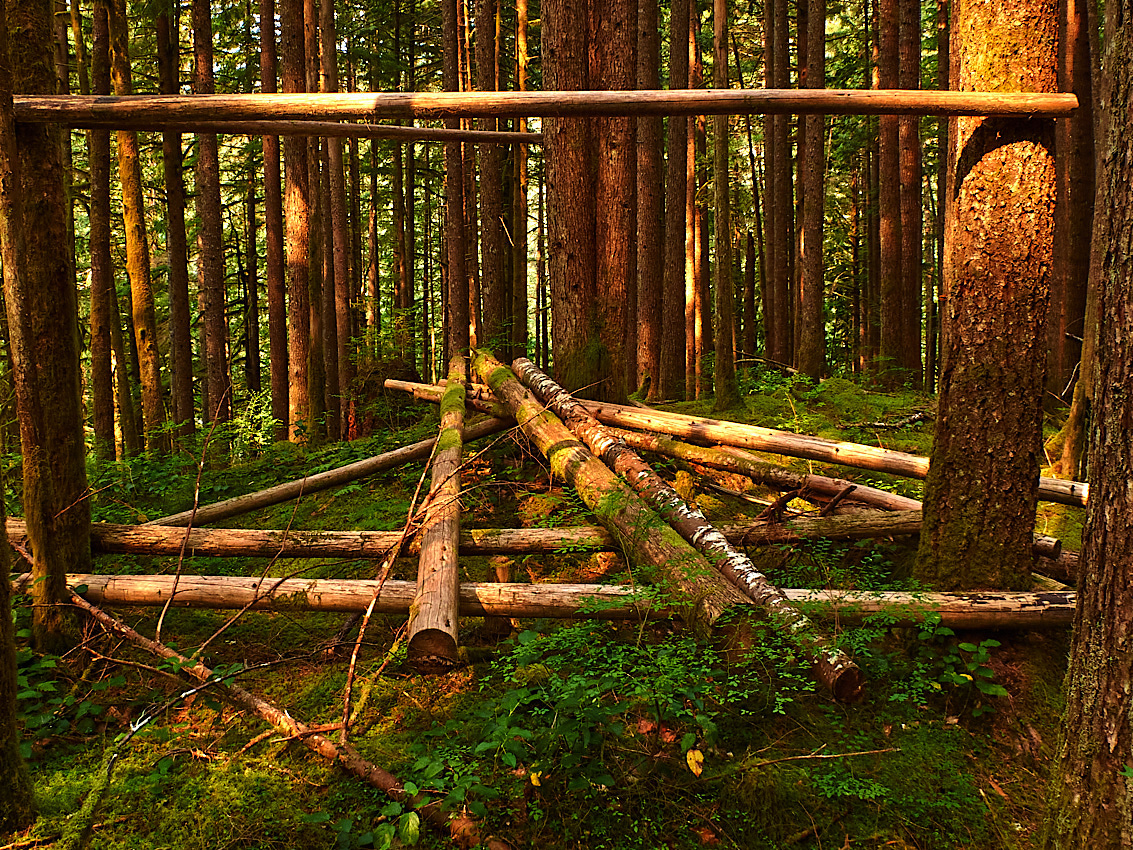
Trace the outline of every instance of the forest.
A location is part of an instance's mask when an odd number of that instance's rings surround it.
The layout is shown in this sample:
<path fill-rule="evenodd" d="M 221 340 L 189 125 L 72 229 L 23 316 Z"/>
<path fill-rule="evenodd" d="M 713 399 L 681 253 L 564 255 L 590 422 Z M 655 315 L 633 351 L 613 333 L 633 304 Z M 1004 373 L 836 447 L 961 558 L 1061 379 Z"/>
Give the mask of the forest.
<path fill-rule="evenodd" d="M 1133 0 L 748 0 L 513 0 L 176 0 L 4 0 L 0 41 L 0 524 L 0 848 L 698 847 L 1115 848 L 1133 844 L 1133 308 Z"/>

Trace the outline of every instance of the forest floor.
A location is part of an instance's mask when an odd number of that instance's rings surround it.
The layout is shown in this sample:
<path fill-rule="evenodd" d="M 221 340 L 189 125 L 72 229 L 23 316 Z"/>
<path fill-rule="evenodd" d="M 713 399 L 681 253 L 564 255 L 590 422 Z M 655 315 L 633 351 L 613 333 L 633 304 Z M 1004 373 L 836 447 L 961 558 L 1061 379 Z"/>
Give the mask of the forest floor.
<path fill-rule="evenodd" d="M 837 704 L 815 685 L 791 649 L 768 632 L 737 657 L 698 643 L 670 620 L 625 624 L 541 620 L 507 623 L 461 620 L 469 665 L 443 676 L 418 676 L 404 666 L 403 618 L 383 615 L 370 621 L 356 671 L 350 739 L 364 756 L 457 811 L 466 811 L 512 847 L 569 848 L 1029 848 L 1038 842 L 1050 763 L 1059 731 L 1068 630 L 958 634 L 929 621 L 921 629 L 894 629 L 884 613 L 855 628 L 830 627 L 867 674 L 866 696 L 858 705 Z M 171 670 L 133 647 L 90 631 L 82 650 L 60 660 L 36 655 L 26 646 L 27 601 L 16 610 L 21 678 L 20 721 L 42 815 L 32 831 L 0 840 L 9 849 L 48 846 L 60 836 L 116 750 L 111 781 L 94 817 L 90 848 L 354 848 L 446 845 L 447 839 L 419 822 L 417 815 L 290 740 L 204 690 L 178 700 L 183 689 L 158 672 Z M 206 651 L 210 664 L 250 668 L 236 680 L 311 725 L 341 721 L 349 651 L 325 651 L 345 620 L 342 614 L 244 613 Z M 927 455 L 933 422 L 885 427 L 933 404 L 924 394 L 869 392 L 842 378 L 817 385 L 768 375 L 746 379 L 744 405 L 723 418 Z M 282 444 L 254 449 L 248 422 L 232 436 L 238 462 L 203 470 L 200 504 L 270 486 L 432 436 L 436 409 L 392 397 L 381 404 L 381 436 L 314 450 Z M 549 475 L 519 438 L 500 438 L 465 469 L 464 524 L 482 527 L 561 526 L 593 522 L 579 499 Z M 768 547 L 751 551 L 756 563 L 782 586 L 909 590 L 912 545 L 898 540 Z M 419 463 L 222 524 L 250 528 L 400 530 L 424 466 Z M 141 522 L 190 505 L 198 468 L 192 455 L 91 466 L 96 520 Z M 552 556 L 517 556 L 505 564 L 516 580 L 642 582 L 619 556 L 563 551 Z M 182 564 L 185 573 L 374 578 L 375 562 L 197 558 Z M 161 625 L 163 639 L 188 655 L 231 618 L 231 612 L 171 609 Z M 1037 529 L 1078 550 L 1083 511 L 1043 505 Z M 920 483 L 774 456 L 774 461 L 919 496 Z M 175 571 L 176 558 L 98 556 L 94 572 L 143 574 Z M 761 507 L 699 489 L 698 502 L 712 520 L 753 518 Z M 482 580 L 501 566 L 499 558 L 462 558 L 463 580 Z M 159 611 L 118 611 L 143 634 L 154 635 Z M 123 735 L 159 705 L 164 710 L 124 744 Z M 709 413 L 710 401 L 670 406 L 682 412 Z M 396 563 L 394 578 L 413 578 L 414 561 Z"/>

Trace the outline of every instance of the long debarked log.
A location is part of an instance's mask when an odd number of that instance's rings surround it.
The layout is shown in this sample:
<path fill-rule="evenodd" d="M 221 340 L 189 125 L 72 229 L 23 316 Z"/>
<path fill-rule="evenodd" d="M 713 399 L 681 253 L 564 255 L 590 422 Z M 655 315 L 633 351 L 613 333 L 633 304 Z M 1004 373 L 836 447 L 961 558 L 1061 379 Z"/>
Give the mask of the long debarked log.
<path fill-rule="evenodd" d="M 600 423 L 662 433 L 779 454 L 921 479 L 927 474 L 929 458 L 854 443 L 835 441 L 751 425 L 584 400 L 582 404 Z M 1043 477 L 1039 481 L 1039 499 L 1079 507 L 1086 506 L 1089 484 Z"/>
<path fill-rule="evenodd" d="M 441 418 L 436 451 L 433 462 L 431 488 L 420 535 L 421 541 L 416 592 L 408 627 L 408 662 L 418 672 L 441 673 L 458 664 L 459 586 L 458 567 L 460 524 L 460 469 L 463 445 L 461 437 L 465 413 L 464 396 L 467 368 L 463 354 L 458 352 L 451 359 L 446 390 L 441 403 Z"/>
<path fill-rule="evenodd" d="M 698 631 L 706 633 L 714 629 L 721 617 L 730 611 L 744 608 L 748 600 L 711 568 L 706 560 L 647 506 L 632 490 L 603 464 L 549 411 L 519 384 L 512 372 L 487 353 L 480 350 L 474 357 L 474 369 L 513 413 L 522 431 L 548 459 L 553 473 L 574 486 L 575 490 L 603 525 L 614 535 L 627 557 L 655 568 L 681 593 L 688 609 L 682 616 Z"/>
<path fill-rule="evenodd" d="M 54 123 L 77 127 L 95 125 L 106 127 L 160 126 L 161 121 L 183 124 L 197 120 L 367 120 L 419 118 L 645 116 L 720 114 L 860 114 L 1053 116 L 1069 114 L 1079 106 L 1074 94 L 972 92 L 916 90 L 754 89 L 593 91 L 425 92 L 403 93 L 269 94 L 88 96 L 78 95 L 42 96 L 16 95 L 13 112 L 17 122 Z"/>
<path fill-rule="evenodd" d="M 666 443 L 664 438 L 638 434 L 627 440 L 635 447 L 683 458 L 718 468 L 741 472 L 774 487 L 777 480 L 794 490 L 797 473 L 758 463 L 750 473 L 721 459 L 727 448 L 751 449 L 921 479 L 927 474 L 929 459 L 911 454 L 738 423 L 581 399 L 581 403 L 601 424 L 720 443 L 723 449 L 703 448 L 673 441 Z M 1088 483 L 1041 477 L 1039 499 L 1084 508 L 1088 495 Z M 863 488 L 866 502 L 893 510 L 919 509 L 921 502 L 872 488 Z M 444 387 L 387 379 L 385 387 L 406 391 L 423 400 L 438 402 Z M 851 483 L 821 476 L 806 476 L 806 485 L 821 492 L 835 491 Z M 479 408 L 496 416 L 499 409 L 483 398 L 484 388 L 472 386 L 468 388 L 470 401 Z M 707 453 L 698 458 L 689 449 Z M 757 466 L 768 466 L 771 470 L 760 470 Z M 741 466 L 746 465 L 737 454 Z"/>
<path fill-rule="evenodd" d="M 733 547 L 721 533 L 710 524 L 699 509 L 689 504 L 624 442 L 612 436 L 574 398 L 529 360 L 521 357 L 513 361 L 513 368 L 523 382 L 583 440 L 596 455 L 627 480 L 678 533 L 706 557 L 709 562 L 766 613 L 773 627 L 809 655 L 817 677 L 839 701 L 850 701 L 860 698 L 865 680 L 860 668 L 825 636 L 817 634 L 812 623 L 754 565 L 746 554 Z"/>
<path fill-rule="evenodd" d="M 81 589 L 84 598 L 95 604 L 128 607 L 162 607 L 176 587 L 172 608 L 243 609 L 289 612 L 361 612 L 368 606 L 379 583 L 374 580 L 287 579 L 197 575 L 123 576 L 68 574 L 68 586 Z M 784 589 L 786 597 L 814 617 L 835 618 L 844 626 L 858 625 L 865 618 L 882 613 L 893 618 L 895 626 L 918 625 L 929 612 L 941 615 L 941 624 L 953 628 L 1039 628 L 1070 626 L 1076 597 L 1073 591 L 1048 592 L 924 593 Z M 505 584 L 492 582 L 460 585 L 462 613 L 468 616 L 506 616 L 530 618 L 633 620 L 648 616 L 668 616 L 671 612 L 652 603 L 649 591 L 622 585 Z M 388 581 L 382 586 L 375 610 L 381 613 L 403 615 L 409 611 L 416 585 L 409 581 Z M 13 592 L 25 592 L 31 577 L 26 574 L 13 579 Z"/>
<path fill-rule="evenodd" d="M 405 791 L 403 783 L 394 775 L 364 758 L 349 744 L 337 744 L 267 700 L 229 681 L 218 678 L 212 670 L 199 661 L 195 663 L 167 646 L 143 636 L 127 625 L 105 613 L 77 594 L 72 594 L 72 602 L 113 633 L 125 638 L 159 657 L 178 661 L 180 672 L 255 714 L 270 725 L 290 737 L 296 738 L 315 753 L 337 762 L 355 777 L 380 790 L 396 801 L 416 806 L 425 820 L 448 833 L 460 847 L 484 846 L 476 822 L 464 815 L 451 815 L 443 812 L 438 801 L 428 802 L 423 795 L 413 798 Z M 495 850 L 507 850 L 507 843 L 489 838 L 486 845 Z"/>
<path fill-rule="evenodd" d="M 161 556 L 185 554 L 190 557 L 341 558 L 384 559 L 394 545 L 403 544 L 397 556 L 408 557 L 421 554 L 417 535 L 404 539 L 401 532 L 223 529 L 93 523 L 91 529 L 92 551 L 97 554 L 133 554 Z M 920 511 L 877 512 L 847 516 L 795 517 L 784 522 L 754 521 L 719 528 L 734 545 L 755 546 L 793 542 L 808 539 L 854 540 L 916 534 L 921 530 Z M 614 550 L 617 544 L 613 536 L 601 526 L 573 526 L 552 528 L 462 529 L 460 533 L 460 553 L 466 555 L 551 554 Z M 26 526 L 21 519 L 10 517 L 6 520 L 9 540 L 26 544 Z M 1044 541 L 1059 541 L 1044 537 L 1042 549 L 1049 550 Z M 1074 553 L 1062 553 L 1061 560 Z"/>
<path fill-rule="evenodd" d="M 351 482 L 414 461 L 428 458 L 437 439 L 432 438 L 341 467 L 282 484 L 260 491 L 226 500 L 150 521 L 146 525 L 185 526 L 191 522 L 195 526 L 208 524 Z M 510 422 L 494 419 L 487 419 L 465 429 L 463 438 L 466 442 L 501 432 L 512 426 Z"/>
<path fill-rule="evenodd" d="M 255 136 L 302 136 L 309 137 L 390 139 L 411 142 L 435 141 L 440 142 L 458 141 L 485 144 L 542 144 L 543 138 L 541 133 L 498 131 L 456 130 L 443 128 L 364 123 L 347 121 L 309 121 L 287 120 L 233 121 L 195 121 L 187 123 L 177 123 L 155 118 L 151 125 L 143 123 L 133 128 L 139 130 L 158 130 L 189 133 L 209 133 Z M 96 125 L 92 122 L 83 128 L 98 129 L 113 129 L 114 123 Z"/>

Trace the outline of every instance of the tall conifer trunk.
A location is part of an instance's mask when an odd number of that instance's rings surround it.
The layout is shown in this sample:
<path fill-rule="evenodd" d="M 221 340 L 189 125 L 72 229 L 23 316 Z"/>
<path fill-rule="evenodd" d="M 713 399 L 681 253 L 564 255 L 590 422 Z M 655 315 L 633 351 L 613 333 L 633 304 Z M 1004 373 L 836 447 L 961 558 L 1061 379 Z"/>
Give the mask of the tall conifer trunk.
<path fill-rule="evenodd" d="M 114 396 L 111 357 L 112 349 L 111 321 L 118 322 L 113 294 L 114 270 L 111 252 L 110 135 L 108 130 L 92 130 L 89 135 L 90 199 L 89 226 L 90 277 L 90 320 L 91 394 L 95 448 L 100 458 L 113 459 L 115 455 L 115 437 Z M 92 17 L 92 73 L 95 93 L 107 95 L 111 92 L 107 11 L 105 5 L 95 4 Z"/>

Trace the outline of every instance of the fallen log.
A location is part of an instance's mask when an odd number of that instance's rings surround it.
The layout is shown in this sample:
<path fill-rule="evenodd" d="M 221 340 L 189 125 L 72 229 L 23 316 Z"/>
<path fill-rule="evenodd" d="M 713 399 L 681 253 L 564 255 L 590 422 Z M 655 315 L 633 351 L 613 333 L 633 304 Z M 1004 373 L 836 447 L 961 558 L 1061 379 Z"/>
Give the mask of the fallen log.
<path fill-rule="evenodd" d="M 430 801 L 422 794 L 411 796 L 396 776 L 363 757 L 348 743 L 336 743 L 269 701 L 235 684 L 217 676 L 214 671 L 199 661 L 194 662 L 165 645 L 143 636 L 127 625 L 107 614 L 79 595 L 71 593 L 72 602 L 111 632 L 127 639 L 158 657 L 177 661 L 180 673 L 198 682 L 237 705 L 247 709 L 287 736 L 298 740 L 315 753 L 337 762 L 350 773 L 393 799 L 414 807 L 427 822 L 445 831 L 461 847 L 484 847 L 477 823 L 466 815 L 445 813 L 437 800 Z M 511 845 L 489 837 L 486 845 L 495 850 L 505 850 Z"/>
<path fill-rule="evenodd" d="M 455 130 L 433 127 L 409 126 L 341 121 L 287 120 L 270 119 L 239 121 L 205 120 L 186 122 L 171 121 L 165 118 L 155 117 L 148 121 L 142 120 L 134 123 L 133 128 L 139 130 L 161 130 L 174 132 L 256 136 L 300 136 L 309 137 L 389 139 L 411 142 L 469 142 L 483 144 L 543 144 L 542 133 L 498 131 Z M 87 123 L 87 129 L 115 129 L 114 122 L 92 122 Z"/>
<path fill-rule="evenodd" d="M 428 458 L 437 439 L 432 438 L 341 467 L 247 494 L 149 521 L 146 525 L 180 526 L 209 524 L 351 482 L 414 461 Z M 512 423 L 495 419 L 486 419 L 465 429 L 463 439 L 468 442 L 506 430 Z"/>
<path fill-rule="evenodd" d="M 619 405 L 583 400 L 582 405 L 602 424 L 651 431 L 745 448 L 921 479 L 927 474 L 929 459 L 915 455 L 847 442 L 834 441 L 812 436 L 795 434 L 757 426 Z M 1088 496 L 1088 483 L 1041 477 L 1039 485 L 1039 499 L 1079 507 L 1085 506 Z"/>
<path fill-rule="evenodd" d="M 176 583 L 173 575 L 118 576 L 70 573 L 66 583 L 93 604 L 123 607 L 161 607 L 175 590 L 172 608 L 249 609 L 266 612 L 361 612 L 370 604 L 379 581 L 182 575 Z M 783 589 L 788 599 L 816 618 L 835 618 L 843 626 L 859 625 L 865 618 L 883 614 L 896 626 L 918 625 L 928 613 L 939 614 L 941 624 L 953 628 L 1043 628 L 1070 626 L 1076 598 L 1074 591 L 933 593 L 807 589 Z M 666 616 L 675 613 L 654 602 L 648 589 L 619 585 L 496 583 L 461 583 L 461 612 L 468 616 L 507 616 L 531 618 L 626 620 Z M 375 610 L 380 613 L 406 615 L 415 593 L 415 582 L 391 580 L 382 585 Z M 31 574 L 13 578 L 13 592 L 26 592 Z"/>
<path fill-rule="evenodd" d="M 855 700 L 862 696 L 864 677 L 859 667 L 827 638 L 816 633 L 812 623 L 754 565 L 746 554 L 733 547 L 721 533 L 710 524 L 698 508 L 689 505 L 665 482 L 623 441 L 613 436 L 590 415 L 581 404 L 525 357 L 513 361 L 513 368 L 522 381 L 554 412 L 609 466 L 625 478 L 671 526 L 766 614 L 773 627 L 809 656 L 818 678 L 840 702 Z"/>
<path fill-rule="evenodd" d="M 554 475 L 572 484 L 579 495 L 632 561 L 652 566 L 679 591 L 688 606 L 683 616 L 698 632 L 709 633 L 715 629 L 718 621 L 729 612 L 747 606 L 745 597 L 713 571 L 705 559 L 659 517 L 623 482 L 587 450 L 561 422 L 520 385 L 511 371 L 485 352 L 481 351 L 474 356 L 474 368 L 513 414 L 522 431 L 548 459 Z"/>
<path fill-rule="evenodd" d="M 459 624 L 458 569 L 460 523 L 460 469 L 463 445 L 461 437 L 465 413 L 464 392 L 467 370 L 463 354 L 458 352 L 451 359 L 446 390 L 441 405 L 441 418 L 436 451 L 433 462 L 431 488 L 420 535 L 421 541 L 416 594 L 411 610 L 408 628 L 408 661 L 416 672 L 441 673 L 453 668 L 459 661 L 457 632 Z"/>

